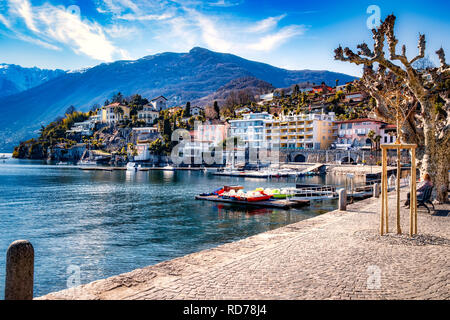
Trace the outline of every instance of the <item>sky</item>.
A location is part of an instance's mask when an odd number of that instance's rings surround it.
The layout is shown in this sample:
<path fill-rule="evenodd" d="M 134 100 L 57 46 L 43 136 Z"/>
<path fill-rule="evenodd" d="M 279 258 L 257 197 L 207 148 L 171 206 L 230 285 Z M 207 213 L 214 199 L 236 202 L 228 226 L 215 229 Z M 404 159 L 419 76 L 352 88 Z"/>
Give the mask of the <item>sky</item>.
<path fill-rule="evenodd" d="M 186 52 L 197 46 L 220 52 L 232 53 L 247 59 L 268 63 L 275 66 L 293 70 L 311 69 L 341 72 L 357 76 L 361 75 L 361 67 L 334 60 L 334 49 L 340 45 L 356 50 L 356 45 L 363 42 L 372 44 L 371 29 L 376 22 L 392 13 L 397 16 L 396 33 L 400 45 L 406 44 L 408 57 L 413 58 L 417 53 L 417 44 L 419 33 L 425 33 L 427 42 L 427 54 L 434 63 L 439 64 L 434 52 L 442 46 L 450 57 L 450 1 L 421 0 L 397 1 L 353 1 L 219 0 L 49 0 L 0 0 L 0 63 L 18 64 L 22 66 L 52 69 L 76 70 L 118 60 L 138 59 L 144 56 L 165 52 Z"/>

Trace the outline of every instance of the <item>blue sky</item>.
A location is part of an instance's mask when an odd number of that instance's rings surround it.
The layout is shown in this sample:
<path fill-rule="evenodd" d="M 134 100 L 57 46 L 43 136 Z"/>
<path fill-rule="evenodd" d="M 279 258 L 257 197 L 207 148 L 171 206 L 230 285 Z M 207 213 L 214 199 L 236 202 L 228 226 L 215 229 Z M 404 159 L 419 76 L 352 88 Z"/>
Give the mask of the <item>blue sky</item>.
<path fill-rule="evenodd" d="M 448 15 L 450 11 L 450 1 L 325 1 L 210 0 L 206 1 L 190 0 L 67 0 L 0 0 L 0 62 L 17 64 L 28 67 L 76 69 L 121 59 L 137 59 L 146 55 L 169 51 L 174 52 L 186 52 L 196 45 L 216 51 L 233 53 L 251 59 L 290 69 L 307 69 L 330 70 L 359 76 L 362 68 L 333 60 L 333 50 L 340 44 L 354 48 L 361 42 L 372 43 L 371 32 L 367 26 L 368 15 L 367 8 L 372 4 L 380 8 L 382 18 L 391 13 L 397 14 L 397 37 L 400 41 L 399 45 L 406 44 L 410 58 L 416 54 L 418 33 L 425 33 L 427 37 L 427 54 L 437 64 L 434 52 L 442 46 L 450 57 L 450 23 Z"/>

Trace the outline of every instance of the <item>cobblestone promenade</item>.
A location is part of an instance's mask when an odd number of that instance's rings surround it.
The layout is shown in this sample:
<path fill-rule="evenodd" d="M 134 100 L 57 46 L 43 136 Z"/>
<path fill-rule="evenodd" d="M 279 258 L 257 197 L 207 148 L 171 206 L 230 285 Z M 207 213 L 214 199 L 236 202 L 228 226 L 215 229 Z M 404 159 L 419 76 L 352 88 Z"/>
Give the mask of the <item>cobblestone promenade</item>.
<path fill-rule="evenodd" d="M 390 234 L 382 237 L 378 236 L 380 199 L 368 199 L 349 206 L 347 212 L 334 211 L 317 217 L 238 241 L 110 278 L 93 282 L 79 287 L 57 292 L 41 297 L 45 299 L 450 299 L 450 216 L 446 216 L 450 206 L 436 206 L 437 215 L 430 215 L 423 208 L 419 208 L 418 225 L 418 236 L 408 238 L 409 210 L 402 209 L 402 230 L 405 235 L 395 235 L 394 193 L 390 193 Z"/>

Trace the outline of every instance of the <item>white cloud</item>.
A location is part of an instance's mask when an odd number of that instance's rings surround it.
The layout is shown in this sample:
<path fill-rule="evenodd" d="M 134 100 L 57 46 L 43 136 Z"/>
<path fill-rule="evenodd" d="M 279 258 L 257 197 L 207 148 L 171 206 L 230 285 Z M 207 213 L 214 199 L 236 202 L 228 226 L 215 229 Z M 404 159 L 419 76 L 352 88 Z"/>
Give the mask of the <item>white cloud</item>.
<path fill-rule="evenodd" d="M 17 38 L 24 41 L 35 44 L 48 49 L 60 51 L 62 50 L 61 48 L 57 46 L 41 40 L 37 38 L 35 38 L 25 35 L 18 33 L 15 34 L 16 38 Z"/>
<path fill-rule="evenodd" d="M 8 19 L 7 19 L 2 15 L 0 13 L 0 22 L 8 28 L 11 28 L 11 24 Z"/>
<path fill-rule="evenodd" d="M 103 27 L 96 23 L 83 18 L 75 14 L 71 14 L 64 6 L 54 6 L 47 3 L 41 6 L 31 7 L 29 0 L 10 0 L 10 14 L 23 19 L 28 29 L 28 35 L 24 36 L 24 32 L 14 31 L 18 34 L 18 38 L 50 49 L 59 50 L 60 48 L 54 44 L 64 44 L 78 54 L 83 54 L 100 61 L 112 61 L 118 58 L 122 58 L 128 54 L 124 50 L 115 47 L 113 43 L 107 38 Z"/>
<path fill-rule="evenodd" d="M 33 31 L 37 32 L 38 30 L 35 24 L 34 20 L 31 6 L 28 0 L 9 0 L 10 7 L 13 13 L 17 14 L 23 18 L 28 28 Z"/>
<path fill-rule="evenodd" d="M 172 17 L 173 15 L 169 13 L 164 13 L 159 15 L 157 14 L 139 15 L 131 14 L 127 14 L 121 15 L 117 17 L 119 19 L 131 21 L 152 21 L 150 20 L 158 21 L 168 19 Z"/>
<path fill-rule="evenodd" d="M 249 44 L 247 47 L 252 50 L 261 51 L 269 51 L 277 47 L 282 44 L 289 39 L 295 36 L 300 35 L 304 33 L 304 27 L 298 26 L 290 26 L 282 29 L 275 33 L 267 35 L 259 39 L 259 41 Z"/>
<path fill-rule="evenodd" d="M 198 13 L 195 13 L 197 24 L 200 28 L 202 37 L 204 41 L 208 46 L 214 50 L 216 50 L 224 52 L 228 52 L 233 47 L 233 43 L 225 39 L 222 32 L 219 32 L 215 25 L 213 21 L 205 16 Z"/>
<path fill-rule="evenodd" d="M 160 51 L 186 51 L 195 46 L 202 46 L 216 51 L 233 53 L 240 55 L 256 55 L 274 50 L 287 41 L 304 33 L 305 27 L 297 25 L 290 25 L 280 29 L 279 23 L 286 15 L 273 16 L 253 22 L 241 19 L 231 14 L 212 13 L 210 7 L 207 14 L 201 9 L 206 6 L 227 6 L 240 3 L 242 1 L 215 1 L 201 2 L 194 0 L 96 0 L 97 10 L 105 15 L 105 20 L 109 22 L 103 26 L 80 15 L 72 14 L 63 6 L 56 6 L 46 3 L 40 6 L 32 6 L 29 0 L 9 0 L 9 11 L 4 16 L 0 15 L 0 23 L 11 26 L 10 30 L 23 40 L 54 50 L 60 50 L 66 46 L 77 53 L 102 61 L 112 61 L 118 59 L 129 59 L 131 54 L 114 43 L 126 43 L 131 39 L 149 39 L 146 43 L 140 43 L 130 49 L 134 56 L 144 55 L 148 49 Z"/>
<path fill-rule="evenodd" d="M 293 25 L 278 29 L 278 22 L 287 15 L 282 15 L 275 17 L 270 17 L 260 21 L 253 25 L 246 24 L 232 20 L 224 20 L 217 16 L 205 15 L 194 9 L 184 9 L 185 15 L 176 17 L 176 22 L 172 19 L 170 26 L 171 30 L 167 33 L 173 38 L 177 38 L 179 42 L 185 43 L 187 40 L 191 43 L 198 46 L 204 46 L 210 49 L 222 52 L 228 52 L 238 54 L 244 54 L 254 52 L 268 52 L 275 49 L 293 37 L 303 34 L 305 30 L 305 26 Z"/>
<path fill-rule="evenodd" d="M 256 23 L 256 24 L 252 26 L 247 30 L 250 32 L 257 33 L 266 32 L 271 30 L 277 27 L 279 21 L 286 17 L 286 14 L 275 17 L 269 17 Z"/>
<path fill-rule="evenodd" d="M 119 24 L 113 24 L 111 25 L 103 28 L 105 32 L 109 37 L 119 39 L 125 39 L 138 34 L 139 30 L 135 27 L 131 27 L 123 26 Z"/>
<path fill-rule="evenodd" d="M 239 5 L 243 2 L 241 1 L 234 1 L 220 0 L 215 1 L 217 2 L 209 3 L 210 6 L 225 7 L 230 7 Z"/>
<path fill-rule="evenodd" d="M 100 2 L 100 6 L 96 9 L 102 12 L 112 12 L 116 14 L 120 14 L 125 11 L 130 10 L 135 13 L 141 12 L 140 11 L 138 7 L 134 2 L 127 0 L 103 0 L 101 1 Z"/>
<path fill-rule="evenodd" d="M 46 4 L 38 13 L 38 17 L 45 30 L 45 34 L 55 41 L 63 43 L 71 47 L 75 52 L 84 54 L 92 58 L 103 61 L 112 61 L 115 55 L 118 51 L 110 41 L 106 37 L 101 26 L 95 23 L 91 23 L 87 21 L 82 21 L 80 17 L 69 13 L 62 9 L 54 7 Z"/>

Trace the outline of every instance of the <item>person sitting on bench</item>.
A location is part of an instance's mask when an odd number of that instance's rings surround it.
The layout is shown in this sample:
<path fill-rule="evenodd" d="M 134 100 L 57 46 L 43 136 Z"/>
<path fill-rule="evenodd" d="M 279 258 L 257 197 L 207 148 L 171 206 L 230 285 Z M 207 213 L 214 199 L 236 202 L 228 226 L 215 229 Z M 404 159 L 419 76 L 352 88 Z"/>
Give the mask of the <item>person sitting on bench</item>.
<path fill-rule="evenodd" d="M 419 199 L 423 196 L 423 192 L 429 187 L 432 187 L 433 185 L 431 181 L 430 175 L 427 173 L 425 173 L 423 177 L 424 180 L 419 185 L 417 189 L 417 198 Z M 405 207 L 409 207 L 410 203 L 410 192 L 408 192 L 407 195 L 407 199 L 404 205 Z"/>

